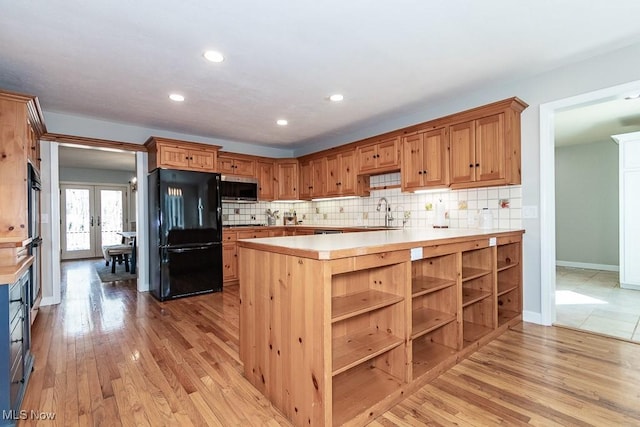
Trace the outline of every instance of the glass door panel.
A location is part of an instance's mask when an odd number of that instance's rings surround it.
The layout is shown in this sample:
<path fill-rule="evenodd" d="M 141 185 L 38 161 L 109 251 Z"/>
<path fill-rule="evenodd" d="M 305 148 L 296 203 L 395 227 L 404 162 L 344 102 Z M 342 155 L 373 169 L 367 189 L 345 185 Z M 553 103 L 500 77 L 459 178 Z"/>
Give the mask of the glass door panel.
<path fill-rule="evenodd" d="M 114 186 L 70 185 L 61 185 L 62 251 L 62 259 L 72 259 L 98 257 L 102 257 L 102 246 L 120 244 L 123 237 L 118 233 L 124 231 L 125 215 L 125 199 L 127 188 Z"/>
<path fill-rule="evenodd" d="M 62 186 L 62 221 L 63 225 L 62 242 L 62 257 L 66 259 L 91 257 L 94 253 L 93 216 L 93 194 L 92 187 L 88 186 L 76 186 L 72 187 Z"/>

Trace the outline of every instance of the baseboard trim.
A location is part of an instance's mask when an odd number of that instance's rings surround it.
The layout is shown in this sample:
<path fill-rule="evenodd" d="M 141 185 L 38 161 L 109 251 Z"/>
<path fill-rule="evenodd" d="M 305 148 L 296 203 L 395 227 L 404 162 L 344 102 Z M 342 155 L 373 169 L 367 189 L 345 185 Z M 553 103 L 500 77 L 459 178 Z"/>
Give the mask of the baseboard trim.
<path fill-rule="evenodd" d="M 541 313 L 539 313 L 528 311 L 523 311 L 523 321 L 537 324 L 542 325 L 543 325 Z"/>
<path fill-rule="evenodd" d="M 567 261 L 556 260 L 556 266 L 565 267 L 569 267 L 586 269 L 597 270 L 610 271 L 619 272 L 619 266 L 615 265 L 600 264 L 590 263 L 586 263 Z"/>
<path fill-rule="evenodd" d="M 47 306 L 60 304 L 60 300 L 58 300 L 52 296 L 47 296 L 49 297 L 44 297 L 41 299 L 40 306 L 41 307 Z"/>
<path fill-rule="evenodd" d="M 640 290 L 640 285 L 630 284 L 620 283 L 620 287 L 623 289 L 638 290 Z"/>

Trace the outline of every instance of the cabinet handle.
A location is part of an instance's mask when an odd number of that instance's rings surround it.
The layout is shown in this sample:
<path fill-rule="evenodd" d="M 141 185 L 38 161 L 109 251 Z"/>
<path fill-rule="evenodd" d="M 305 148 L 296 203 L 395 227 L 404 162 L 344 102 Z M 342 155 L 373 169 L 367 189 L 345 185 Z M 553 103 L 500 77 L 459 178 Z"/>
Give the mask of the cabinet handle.
<path fill-rule="evenodd" d="M 11 343 L 14 343 L 23 342 L 23 338 L 16 340 L 12 340 Z"/>
<path fill-rule="evenodd" d="M 421 175 L 422 175 L 422 171 L 419 171 L 418 174 Z"/>
<path fill-rule="evenodd" d="M 93 227 L 94 225 L 94 219 L 92 215 L 90 218 L 90 226 Z"/>
<path fill-rule="evenodd" d="M 424 169 L 423 174 L 427 174 L 427 170 L 425 170 Z"/>
<path fill-rule="evenodd" d="M 476 162 L 475 167 L 479 167 L 480 166 L 478 162 L 477 164 Z"/>
<path fill-rule="evenodd" d="M 21 304 L 23 303 L 23 299 L 21 298 L 19 299 L 15 299 L 8 301 L 11 303 L 20 302 Z"/>
<path fill-rule="evenodd" d="M 16 384 L 23 384 L 24 382 L 24 378 L 21 379 L 12 383 Z"/>

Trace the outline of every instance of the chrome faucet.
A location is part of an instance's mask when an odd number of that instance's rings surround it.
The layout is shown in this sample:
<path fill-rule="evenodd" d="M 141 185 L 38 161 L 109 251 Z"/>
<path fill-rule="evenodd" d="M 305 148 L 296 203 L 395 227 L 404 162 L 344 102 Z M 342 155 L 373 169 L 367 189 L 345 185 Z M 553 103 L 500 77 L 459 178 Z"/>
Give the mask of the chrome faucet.
<path fill-rule="evenodd" d="M 384 201 L 385 204 L 385 227 L 389 227 L 389 222 L 394 220 L 392 213 L 391 208 L 388 201 L 385 197 L 383 197 L 379 199 L 376 210 L 379 212 L 381 210 L 381 206 Z"/>

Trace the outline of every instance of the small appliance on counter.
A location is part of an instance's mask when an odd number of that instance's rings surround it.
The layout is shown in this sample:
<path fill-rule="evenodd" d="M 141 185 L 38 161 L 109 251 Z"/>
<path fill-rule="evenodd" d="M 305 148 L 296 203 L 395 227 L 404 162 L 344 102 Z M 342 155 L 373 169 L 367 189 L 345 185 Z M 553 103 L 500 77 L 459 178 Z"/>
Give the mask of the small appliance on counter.
<path fill-rule="evenodd" d="M 283 215 L 284 221 L 283 221 L 285 226 L 292 225 L 297 225 L 298 223 L 297 216 L 295 212 L 291 213 L 287 213 Z"/>
<path fill-rule="evenodd" d="M 491 212 L 488 208 L 484 208 L 480 211 L 479 216 L 479 228 L 482 229 L 489 229 L 493 228 L 493 216 Z"/>

